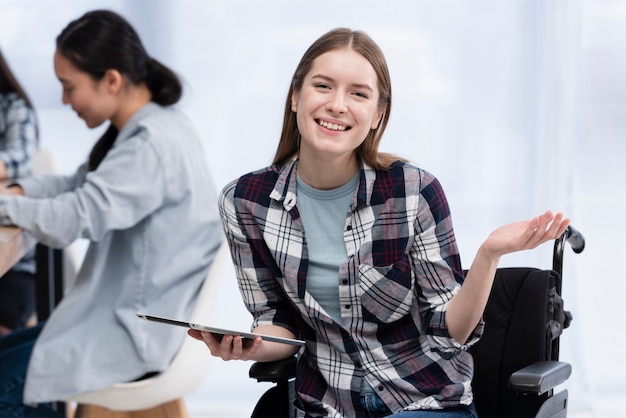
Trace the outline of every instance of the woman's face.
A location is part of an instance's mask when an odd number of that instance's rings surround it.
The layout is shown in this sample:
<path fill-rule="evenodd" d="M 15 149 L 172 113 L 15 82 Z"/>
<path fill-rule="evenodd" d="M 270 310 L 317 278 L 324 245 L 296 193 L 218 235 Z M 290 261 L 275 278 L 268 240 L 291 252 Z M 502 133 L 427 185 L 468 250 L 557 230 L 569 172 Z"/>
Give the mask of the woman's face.
<path fill-rule="evenodd" d="M 301 158 L 310 156 L 324 158 L 336 156 L 353 158 L 355 151 L 365 139 L 371 129 L 375 129 L 380 121 L 383 111 L 378 105 L 379 93 L 377 76 L 372 66 L 367 59 L 357 52 L 348 48 L 340 48 L 324 53 L 314 60 L 310 71 L 306 74 L 300 91 L 293 94 L 291 100 L 293 111 L 297 113 L 296 118 L 301 137 L 301 141 L 299 154 Z"/>
<path fill-rule="evenodd" d="M 84 120 L 89 128 L 97 127 L 112 117 L 115 111 L 115 102 L 114 98 L 110 93 L 105 78 L 99 81 L 94 80 L 89 74 L 80 70 L 76 67 L 67 59 L 57 51 L 54 56 L 54 67 L 56 75 L 62 85 L 62 102 L 65 104 L 70 104 L 72 108 L 80 118 Z"/>

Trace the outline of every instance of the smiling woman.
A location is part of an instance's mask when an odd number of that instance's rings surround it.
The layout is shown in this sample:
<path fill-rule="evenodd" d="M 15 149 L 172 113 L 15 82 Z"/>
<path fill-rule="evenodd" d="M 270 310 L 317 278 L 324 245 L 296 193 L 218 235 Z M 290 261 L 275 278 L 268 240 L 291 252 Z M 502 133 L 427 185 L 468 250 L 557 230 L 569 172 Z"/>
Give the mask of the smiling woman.
<path fill-rule="evenodd" d="M 219 200 L 220 212 L 245 305 L 252 314 L 254 332 L 305 340 L 305 347 L 300 350 L 296 375 L 297 402 L 307 417 L 452 417 L 476 417 L 470 385 L 473 363 L 467 348 L 481 337 L 483 326 L 481 318 L 501 255 L 535 247 L 559 236 L 570 222 L 560 214 L 545 213 L 529 221 L 510 223 L 494 231 L 484 242 L 464 279 L 446 197 L 438 180 L 428 172 L 396 156 L 377 152 L 391 108 L 391 89 L 386 61 L 377 44 L 365 33 L 339 27 L 318 38 L 304 54 L 294 74 L 286 101 L 281 139 L 272 166 L 242 176 L 225 186 Z M 296 348 L 259 339 L 244 345 L 240 336 L 225 336 L 220 340 L 210 333 L 192 330 L 189 335 L 204 341 L 213 355 L 228 360 L 274 361 L 293 355 Z"/>
<path fill-rule="evenodd" d="M 83 119 L 89 128 L 98 127 L 109 119 L 113 126 L 119 131 L 139 108 L 151 101 L 151 93 L 145 83 L 138 84 L 126 83 L 120 70 L 114 69 L 108 69 L 99 79 L 75 66 L 67 57 L 57 50 L 54 56 L 54 66 L 55 72 L 62 86 L 62 104 L 70 104 L 79 118 Z M 124 94 L 120 93 L 124 89 Z"/>
<path fill-rule="evenodd" d="M 350 48 L 342 48 L 330 51 L 316 59 L 311 69 L 305 77 L 299 91 L 294 91 L 292 95 L 291 109 L 296 115 L 297 124 L 300 135 L 299 163 L 298 172 L 303 181 L 313 187 L 323 190 L 334 189 L 348 182 L 359 170 L 359 164 L 353 153 L 361 146 L 369 131 L 376 131 L 386 107 L 380 105 L 377 75 L 367 59 Z"/>

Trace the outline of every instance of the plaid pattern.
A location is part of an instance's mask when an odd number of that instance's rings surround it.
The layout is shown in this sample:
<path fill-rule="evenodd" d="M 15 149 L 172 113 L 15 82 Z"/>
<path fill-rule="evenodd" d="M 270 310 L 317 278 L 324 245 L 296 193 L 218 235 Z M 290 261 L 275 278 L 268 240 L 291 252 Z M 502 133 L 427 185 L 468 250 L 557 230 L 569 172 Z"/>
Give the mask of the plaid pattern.
<path fill-rule="evenodd" d="M 363 377 L 393 412 L 405 409 L 438 409 L 472 402 L 471 387 L 473 361 L 466 348 L 480 337 L 484 324 L 479 324 L 467 344 L 462 346 L 449 336 L 445 322 L 445 306 L 463 282 L 462 271 L 446 198 L 439 182 L 430 174 L 408 163 L 397 162 L 387 171 L 375 171 L 366 166 L 362 167 L 359 184 L 345 222 L 344 237 L 348 258 L 340 267 L 338 281 L 341 310 L 341 324 L 332 320 L 306 291 L 307 261 L 306 239 L 296 203 L 296 160 L 281 167 L 272 166 L 241 177 L 224 188 L 219 201 L 222 220 L 230 247 L 245 305 L 253 315 L 253 327 L 264 324 L 285 326 L 307 342 L 298 362 L 296 385 L 301 407 L 314 417 L 365 417 L 358 401 Z"/>
<path fill-rule="evenodd" d="M 0 160 L 3 161 L 6 167 L 7 178 L 12 179 L 24 177 L 30 175 L 32 167 L 32 160 L 34 156 L 37 144 L 37 137 L 35 113 L 32 109 L 28 107 L 22 98 L 16 93 L 11 93 L 4 95 L 0 94 Z"/>

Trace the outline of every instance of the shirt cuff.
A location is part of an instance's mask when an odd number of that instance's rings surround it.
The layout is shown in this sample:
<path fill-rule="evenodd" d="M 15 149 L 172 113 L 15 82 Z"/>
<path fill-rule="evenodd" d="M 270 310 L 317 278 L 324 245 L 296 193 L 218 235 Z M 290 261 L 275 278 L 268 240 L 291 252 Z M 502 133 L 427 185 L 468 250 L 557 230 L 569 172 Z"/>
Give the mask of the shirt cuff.
<path fill-rule="evenodd" d="M 2 197 L 0 197 L 0 225 L 13 225 L 13 224 L 10 218 L 9 219 L 7 201 Z"/>

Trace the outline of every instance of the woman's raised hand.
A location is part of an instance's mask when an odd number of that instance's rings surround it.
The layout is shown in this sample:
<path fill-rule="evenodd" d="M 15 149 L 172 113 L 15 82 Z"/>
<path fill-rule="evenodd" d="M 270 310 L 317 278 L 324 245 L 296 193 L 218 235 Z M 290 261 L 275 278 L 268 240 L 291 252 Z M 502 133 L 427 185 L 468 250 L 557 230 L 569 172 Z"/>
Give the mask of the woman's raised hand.
<path fill-rule="evenodd" d="M 556 239 L 563 233 L 569 224 L 570 220 L 564 217 L 562 213 L 553 214 L 550 210 L 530 220 L 516 222 L 504 225 L 493 231 L 482 245 L 483 249 L 491 255 L 498 257 L 513 252 L 532 249 L 548 241 Z"/>

